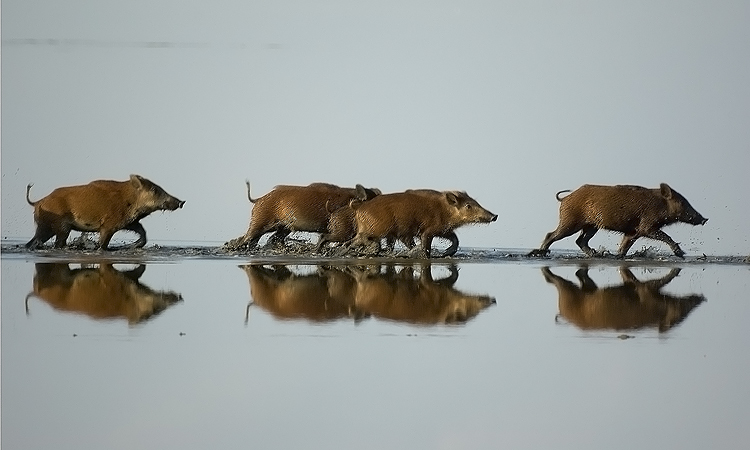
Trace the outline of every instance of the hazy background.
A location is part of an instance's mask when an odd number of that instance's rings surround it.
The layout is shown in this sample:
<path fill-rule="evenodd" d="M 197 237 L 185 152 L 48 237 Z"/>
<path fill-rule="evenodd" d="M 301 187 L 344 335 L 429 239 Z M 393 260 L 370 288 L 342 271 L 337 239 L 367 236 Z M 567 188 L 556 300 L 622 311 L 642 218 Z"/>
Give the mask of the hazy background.
<path fill-rule="evenodd" d="M 556 191 L 587 183 L 656 185 L 666 181 L 711 220 L 703 227 L 679 225 L 666 229 L 689 254 L 750 254 L 748 196 L 750 189 L 750 2 L 645 1 L 641 2 L 467 1 L 291 2 L 269 1 L 2 1 L 2 237 L 30 239 L 34 231 L 32 209 L 24 201 L 25 185 L 34 181 L 33 200 L 57 187 L 142 174 L 186 202 L 185 209 L 144 219 L 150 241 L 178 239 L 220 243 L 244 233 L 250 214 L 243 180 L 249 179 L 257 196 L 280 184 L 306 184 L 319 180 L 348 186 L 360 183 L 390 192 L 417 187 L 465 190 L 499 216 L 498 223 L 458 230 L 462 246 L 534 248 L 557 223 Z M 618 237 L 599 234 L 591 243 L 615 248 Z M 575 248 L 573 237 L 552 248 Z M 643 239 L 634 248 L 657 244 Z"/>

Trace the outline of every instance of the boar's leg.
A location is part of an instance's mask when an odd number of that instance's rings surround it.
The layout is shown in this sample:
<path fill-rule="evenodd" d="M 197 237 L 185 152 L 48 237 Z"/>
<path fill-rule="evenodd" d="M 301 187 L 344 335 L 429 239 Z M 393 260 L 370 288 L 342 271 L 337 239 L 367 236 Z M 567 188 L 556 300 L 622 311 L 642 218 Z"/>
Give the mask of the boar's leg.
<path fill-rule="evenodd" d="M 589 257 L 593 257 L 596 253 L 589 245 L 589 240 L 598 232 L 598 228 L 591 226 L 587 226 L 582 229 L 581 233 L 577 239 L 576 238 L 576 243 Z"/>
<path fill-rule="evenodd" d="M 330 235 L 331 234 L 322 234 L 320 237 L 318 242 L 315 248 L 315 253 L 320 253 L 325 244 L 329 242 L 333 242 L 329 239 Z"/>
<path fill-rule="evenodd" d="M 551 244 L 566 237 L 570 236 L 582 228 L 575 225 L 564 224 L 561 222 L 556 229 L 546 234 L 542 244 L 539 249 L 533 250 L 526 255 L 529 256 L 544 256 L 548 254 Z"/>
<path fill-rule="evenodd" d="M 291 230 L 285 227 L 279 227 L 269 238 L 267 244 L 274 246 L 279 245 L 284 246 L 286 237 L 291 233 Z"/>
<path fill-rule="evenodd" d="M 451 244 L 441 256 L 444 257 L 448 257 L 452 256 L 457 252 L 459 241 L 455 232 L 451 231 L 450 232 L 439 237 L 449 240 Z"/>
<path fill-rule="evenodd" d="M 619 248 L 618 256 L 621 258 L 625 257 L 628 251 L 634 243 L 640 236 L 639 234 L 633 234 L 631 235 L 625 234 Z"/>
<path fill-rule="evenodd" d="M 655 280 L 651 280 L 641 283 L 647 286 L 649 290 L 656 292 L 660 290 L 669 283 L 680 274 L 681 270 L 680 268 L 673 268 L 668 274 L 661 278 Z M 630 274 L 635 280 L 635 275 Z M 635 281 L 638 282 L 637 278 Z"/>
<path fill-rule="evenodd" d="M 674 240 L 662 230 L 657 230 L 645 235 L 646 237 L 664 242 L 669 246 L 676 256 L 683 258 L 684 256 L 684 252 Z"/>
<path fill-rule="evenodd" d="M 338 256 L 355 251 L 359 254 L 375 255 L 381 252 L 381 244 L 380 239 L 376 239 L 366 236 L 362 236 L 358 234 L 357 236 L 345 244 L 342 252 Z M 375 251 L 373 252 L 369 250 L 374 247 Z"/>
<path fill-rule="evenodd" d="M 392 236 L 387 236 L 385 239 L 385 246 L 383 249 L 386 253 L 391 254 L 394 252 L 395 248 L 396 238 Z M 403 244 L 406 245 L 406 243 Z"/>
<path fill-rule="evenodd" d="M 404 245 L 407 249 L 413 249 L 416 245 L 413 237 L 405 237 L 407 238 L 399 239 Z M 394 247 L 395 245 L 395 240 L 394 242 Z"/>
<path fill-rule="evenodd" d="M 262 234 L 251 238 L 249 234 L 245 234 L 245 235 L 231 240 L 225 243 L 225 247 L 230 250 L 239 250 L 240 248 L 247 247 L 247 249 L 253 249 L 257 244 Z"/>
<path fill-rule="evenodd" d="M 553 284 L 557 281 L 558 281 L 559 276 L 553 273 L 548 266 L 546 266 L 541 268 L 541 271 L 546 282 Z"/>
<path fill-rule="evenodd" d="M 37 229 L 33 238 L 28 242 L 24 245 L 27 249 L 34 250 L 42 246 L 48 240 L 56 234 L 48 227 L 42 225 L 38 225 Z"/>
<path fill-rule="evenodd" d="M 132 281 L 137 282 L 146 270 L 146 264 L 139 264 L 135 269 L 118 272 Z"/>
<path fill-rule="evenodd" d="M 99 242 L 98 247 L 103 250 L 108 250 L 109 244 L 116 230 L 104 229 L 100 229 L 99 234 Z"/>
<path fill-rule="evenodd" d="M 233 239 L 225 243 L 225 247 L 230 250 L 238 250 L 241 248 L 245 247 L 249 250 L 253 249 L 258 243 L 261 237 L 266 233 L 270 231 L 274 231 L 272 227 L 253 227 L 254 223 L 252 221 L 247 231 L 243 236 Z"/>
<path fill-rule="evenodd" d="M 588 266 L 583 265 L 575 273 L 580 283 L 581 291 L 588 293 L 596 292 L 598 289 L 598 287 L 588 274 Z"/>
<path fill-rule="evenodd" d="M 434 236 L 429 234 L 423 234 L 421 237 L 422 250 L 422 254 L 427 258 L 429 259 L 431 256 L 431 247 Z"/>
<path fill-rule="evenodd" d="M 334 232 L 325 233 L 321 234 L 321 235 L 315 249 L 315 253 L 320 253 L 326 244 L 330 242 L 338 243 L 347 242 L 351 240 L 354 236 L 343 232 L 342 230 L 334 230 Z"/>
<path fill-rule="evenodd" d="M 68 238 L 71 231 L 70 226 L 64 226 L 57 231 L 55 241 L 54 248 L 61 248 L 65 247 Z"/>
<path fill-rule="evenodd" d="M 139 236 L 138 240 L 132 244 L 127 247 L 133 249 L 136 248 L 141 248 L 145 245 L 147 241 L 146 232 L 142 225 L 139 221 L 135 221 L 124 228 L 126 230 L 132 231 L 138 234 Z"/>

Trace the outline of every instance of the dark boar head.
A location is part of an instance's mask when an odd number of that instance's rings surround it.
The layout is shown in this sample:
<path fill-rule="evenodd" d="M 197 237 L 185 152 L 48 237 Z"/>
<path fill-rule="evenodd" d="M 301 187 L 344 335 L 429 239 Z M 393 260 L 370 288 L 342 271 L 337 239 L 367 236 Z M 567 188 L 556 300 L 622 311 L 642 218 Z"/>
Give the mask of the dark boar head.
<path fill-rule="evenodd" d="M 169 194 L 161 187 L 147 179 L 138 175 L 130 175 L 130 181 L 137 193 L 138 203 L 136 206 L 140 211 L 174 210 L 182 208 L 185 202 Z"/>
<path fill-rule="evenodd" d="M 661 195 L 666 199 L 669 211 L 669 216 L 674 218 L 678 221 L 694 225 L 704 225 L 708 220 L 695 210 L 685 198 L 665 183 L 661 183 L 660 186 Z"/>

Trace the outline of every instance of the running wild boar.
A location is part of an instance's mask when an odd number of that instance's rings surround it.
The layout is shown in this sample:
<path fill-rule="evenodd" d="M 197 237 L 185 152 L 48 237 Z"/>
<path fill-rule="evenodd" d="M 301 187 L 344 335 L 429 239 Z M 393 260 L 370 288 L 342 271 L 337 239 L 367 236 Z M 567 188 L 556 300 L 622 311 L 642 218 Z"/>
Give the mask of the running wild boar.
<path fill-rule="evenodd" d="M 548 254 L 550 245 L 556 241 L 581 231 L 575 243 L 589 256 L 593 256 L 597 253 L 587 244 L 600 228 L 625 234 L 619 248 L 619 256 L 623 258 L 638 238 L 645 237 L 661 241 L 667 244 L 677 257 L 683 257 L 684 253 L 677 243 L 660 228 L 678 222 L 682 222 L 694 225 L 704 225 L 708 220 L 696 211 L 685 198 L 663 182 L 659 188 L 653 189 L 638 186 L 624 185 L 610 186 L 584 185 L 561 199 L 560 194 L 571 191 L 561 191 L 556 194 L 557 200 L 561 202 L 559 226 L 554 231 L 547 233 L 540 248 L 530 252 L 529 256 L 542 256 Z"/>
<path fill-rule="evenodd" d="M 381 239 L 392 240 L 399 240 L 405 243 L 416 237 L 420 238 L 422 255 L 430 258 L 431 244 L 434 237 L 449 237 L 454 230 L 461 226 L 474 223 L 489 223 L 497 220 L 497 216 L 479 205 L 479 203 L 464 192 L 447 191 L 436 195 L 426 195 L 422 193 L 406 192 L 382 195 L 358 205 L 352 205 L 355 210 L 356 236 L 347 244 L 348 248 L 376 246 L 379 253 Z"/>
<path fill-rule="evenodd" d="M 379 189 L 368 189 L 359 184 L 354 188 L 345 188 L 325 183 L 314 183 L 307 186 L 299 186 L 279 185 L 262 197 L 255 199 L 251 197 L 248 182 L 248 200 L 254 204 L 248 229 L 245 235 L 227 242 L 224 247 L 234 250 L 246 247 L 252 250 L 265 233 L 275 232 L 270 240 L 283 242 L 292 231 L 323 233 L 327 232 L 331 212 L 348 205 L 352 199 L 366 201 L 380 194 Z"/>
<path fill-rule="evenodd" d="M 35 202 L 30 201 L 29 195 L 32 184 L 27 185 L 26 198 L 27 202 L 34 207 L 34 218 L 37 227 L 35 235 L 25 246 L 30 249 L 40 248 L 46 241 L 55 236 L 55 248 L 63 248 L 71 231 L 92 232 L 99 232 L 99 248 L 106 250 L 113 235 L 119 230 L 128 230 L 137 233 L 140 238 L 129 247 L 134 248 L 143 247 L 147 242 L 145 229 L 139 221 L 157 210 L 175 210 L 183 207 L 185 202 L 170 195 L 159 186 L 149 180 L 138 175 L 131 175 L 128 181 L 97 180 L 85 185 L 56 188 L 47 196 Z"/>

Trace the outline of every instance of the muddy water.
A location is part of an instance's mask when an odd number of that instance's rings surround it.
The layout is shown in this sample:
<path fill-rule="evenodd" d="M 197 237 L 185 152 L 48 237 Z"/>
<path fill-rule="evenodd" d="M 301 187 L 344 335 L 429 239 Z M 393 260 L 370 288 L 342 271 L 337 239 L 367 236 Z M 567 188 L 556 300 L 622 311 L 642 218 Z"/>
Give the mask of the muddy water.
<path fill-rule="evenodd" d="M 595 260 L 563 255 L 550 259 L 528 259 L 511 252 L 492 250 L 459 253 L 454 260 L 438 260 L 429 266 L 405 260 L 322 260 L 222 254 L 203 248 L 163 248 L 111 254 L 48 251 L 31 254 L 6 245 L 2 257 L 2 448 L 129 448 L 408 448 L 413 449 L 490 448 L 743 448 L 750 437 L 750 407 L 749 296 L 750 266 L 732 258 Z"/>

